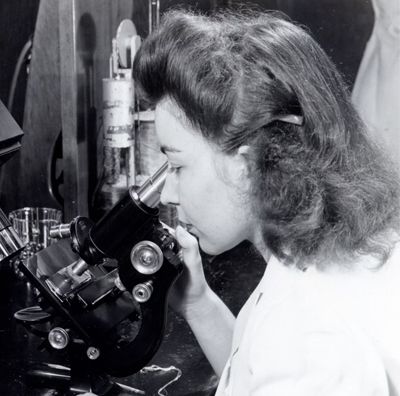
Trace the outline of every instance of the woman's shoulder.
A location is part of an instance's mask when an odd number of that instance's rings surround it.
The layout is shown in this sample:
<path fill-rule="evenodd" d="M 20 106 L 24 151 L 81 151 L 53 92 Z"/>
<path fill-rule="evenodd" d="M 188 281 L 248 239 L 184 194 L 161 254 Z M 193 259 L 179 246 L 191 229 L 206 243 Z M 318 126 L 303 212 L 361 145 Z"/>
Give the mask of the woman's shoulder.
<path fill-rule="evenodd" d="M 273 370 L 292 370 L 291 375 L 302 377 L 305 373 L 303 367 L 309 367 L 311 371 L 307 375 L 313 376 L 313 372 L 324 376 L 319 369 L 335 378 L 347 372 L 355 372 L 351 378 L 357 383 L 357 373 L 367 378 L 372 375 L 377 380 L 370 386 L 385 386 L 386 377 L 395 378 L 394 374 L 400 370 L 400 342 L 397 337 L 400 332 L 400 245 L 396 244 L 391 255 L 385 264 L 372 269 L 368 265 L 342 270 L 323 272 L 312 270 L 302 272 L 278 269 L 280 284 L 270 284 L 266 281 L 249 320 L 248 330 L 243 341 L 248 352 L 248 360 L 251 371 L 257 373 L 261 364 Z M 275 362 L 284 362 L 281 367 Z"/>
<path fill-rule="evenodd" d="M 295 289 L 283 299 L 264 310 L 260 300 L 259 310 L 254 312 L 242 347 L 247 351 L 248 370 L 252 373 L 253 386 L 267 392 L 288 386 L 296 383 L 298 387 L 296 395 L 317 394 L 329 394 L 333 389 L 339 394 L 365 395 L 374 394 L 383 394 L 387 387 L 385 367 L 380 354 L 367 336 L 356 326 L 345 319 L 340 313 L 326 305 L 324 301 L 299 295 Z M 351 393 L 351 389 L 356 389 L 361 384 L 360 393 Z M 377 393 L 369 393 L 372 388 Z"/>
<path fill-rule="evenodd" d="M 304 317 L 298 322 L 299 315 L 286 315 L 282 313 L 275 312 L 274 316 L 275 322 L 263 322 L 261 326 L 256 329 L 251 338 L 251 344 L 248 349 L 248 369 L 252 374 L 252 386 L 262 394 L 273 394 L 272 389 L 287 389 L 289 393 L 282 392 L 278 394 L 295 395 L 338 394 L 360 396 L 376 394 L 387 395 L 387 380 L 385 366 L 377 352 L 370 343 L 352 333 L 344 326 L 339 325 L 333 320 L 316 320 L 311 314 Z"/>

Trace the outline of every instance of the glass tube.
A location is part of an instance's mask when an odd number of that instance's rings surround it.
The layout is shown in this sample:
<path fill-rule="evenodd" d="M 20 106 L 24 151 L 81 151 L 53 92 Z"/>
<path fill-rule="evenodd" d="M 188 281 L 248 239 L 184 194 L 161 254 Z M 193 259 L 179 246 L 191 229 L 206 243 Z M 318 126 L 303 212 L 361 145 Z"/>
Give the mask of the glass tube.
<path fill-rule="evenodd" d="M 160 0 L 150 0 L 148 1 L 149 11 L 149 34 L 159 26 L 160 18 Z"/>

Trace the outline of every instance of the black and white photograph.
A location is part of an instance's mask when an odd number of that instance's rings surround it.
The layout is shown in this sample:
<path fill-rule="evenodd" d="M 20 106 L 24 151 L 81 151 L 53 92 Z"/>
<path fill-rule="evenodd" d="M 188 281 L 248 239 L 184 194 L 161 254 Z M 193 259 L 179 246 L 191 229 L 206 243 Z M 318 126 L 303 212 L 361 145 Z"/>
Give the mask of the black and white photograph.
<path fill-rule="evenodd" d="M 0 396 L 400 396 L 400 0 L 0 0 Z"/>

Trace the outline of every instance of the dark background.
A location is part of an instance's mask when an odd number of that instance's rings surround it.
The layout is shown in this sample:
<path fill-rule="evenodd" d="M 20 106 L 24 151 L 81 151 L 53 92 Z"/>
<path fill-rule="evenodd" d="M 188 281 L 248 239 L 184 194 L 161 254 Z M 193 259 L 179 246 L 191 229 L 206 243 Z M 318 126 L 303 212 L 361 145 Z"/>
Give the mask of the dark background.
<path fill-rule="evenodd" d="M 371 0 L 258 0 L 237 2 L 233 1 L 192 1 L 181 2 L 173 0 L 161 1 L 162 10 L 179 4 L 208 12 L 216 7 L 224 8 L 225 4 L 234 6 L 238 4 L 257 6 L 262 9 L 276 9 L 285 12 L 293 19 L 308 27 L 313 35 L 331 57 L 343 74 L 347 82 L 352 86 L 360 63 L 365 46 L 373 26 L 373 13 Z M 0 6 L 0 98 L 3 103 L 7 103 L 11 80 L 19 53 L 29 37 L 33 36 L 39 0 L 1 0 Z M 14 117 L 21 123 L 23 111 L 25 82 L 26 73 L 22 72 L 18 85 L 16 93 Z"/>

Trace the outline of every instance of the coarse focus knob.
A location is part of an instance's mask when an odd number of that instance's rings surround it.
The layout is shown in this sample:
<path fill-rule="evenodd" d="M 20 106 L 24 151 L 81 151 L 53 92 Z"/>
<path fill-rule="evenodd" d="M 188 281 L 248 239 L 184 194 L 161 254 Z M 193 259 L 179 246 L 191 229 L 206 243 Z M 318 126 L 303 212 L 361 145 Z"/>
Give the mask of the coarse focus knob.
<path fill-rule="evenodd" d="M 163 254 L 159 246 L 154 243 L 150 241 L 141 241 L 132 248 L 130 256 L 131 262 L 133 266 L 139 273 L 147 275 L 153 274 L 158 271 L 161 267 L 163 263 Z"/>

